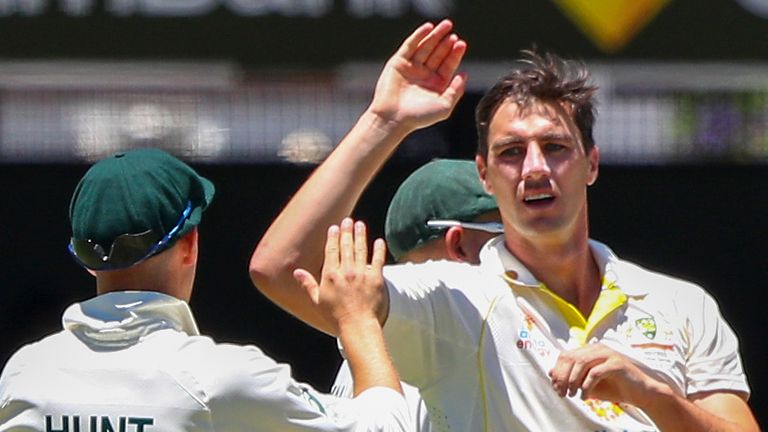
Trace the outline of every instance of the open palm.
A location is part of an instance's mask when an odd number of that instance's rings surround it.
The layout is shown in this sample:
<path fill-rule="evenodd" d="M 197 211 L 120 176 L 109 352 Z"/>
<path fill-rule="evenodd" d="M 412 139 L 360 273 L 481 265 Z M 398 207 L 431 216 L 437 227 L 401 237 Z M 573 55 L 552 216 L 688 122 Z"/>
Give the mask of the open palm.
<path fill-rule="evenodd" d="M 465 75 L 455 73 L 467 49 L 467 44 L 452 32 L 453 24 L 447 19 L 436 25 L 427 22 L 413 32 L 386 64 L 377 84 L 371 107 L 372 111 L 388 121 L 396 122 L 407 126 L 412 130 L 429 126 L 448 117 L 463 94 L 466 80 Z"/>

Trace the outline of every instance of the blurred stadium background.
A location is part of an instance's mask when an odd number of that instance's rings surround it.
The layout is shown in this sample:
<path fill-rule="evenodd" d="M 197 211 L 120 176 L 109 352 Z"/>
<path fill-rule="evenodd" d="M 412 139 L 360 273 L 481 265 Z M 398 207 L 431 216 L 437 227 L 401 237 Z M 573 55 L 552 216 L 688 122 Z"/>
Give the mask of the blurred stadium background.
<path fill-rule="evenodd" d="M 304 327 L 262 298 L 249 284 L 246 269 L 251 250 L 266 227 L 298 185 L 341 138 L 367 104 L 380 67 L 402 38 L 422 21 L 451 17 L 470 46 L 464 68 L 470 75 L 469 90 L 451 119 L 410 137 L 367 192 L 357 212 L 380 234 L 386 204 L 400 181 L 422 163 L 434 157 L 472 157 L 475 143 L 473 108 L 480 96 L 511 64 L 519 50 L 533 45 L 588 62 L 600 87 L 596 137 L 603 159 L 601 179 L 590 194 L 593 235 L 624 256 L 651 267 L 699 282 L 714 294 L 742 341 L 744 359 L 753 388 L 752 405 L 762 424 L 768 423 L 768 399 L 761 392 L 766 386 L 764 330 L 768 322 L 762 309 L 768 271 L 766 240 L 768 143 L 768 0 L 543 0 L 538 2 L 443 0 L 0 0 L 0 276 L 1 363 L 20 345 L 57 329 L 60 313 L 68 303 L 90 296 L 94 286 L 66 255 L 68 196 L 89 162 L 120 149 L 158 145 L 188 161 L 218 184 L 218 197 L 203 226 L 202 260 L 193 305 L 202 329 L 222 341 L 255 342 L 277 358 L 294 364 L 297 375 L 324 389 L 331 382 L 338 360 L 333 341 Z"/>

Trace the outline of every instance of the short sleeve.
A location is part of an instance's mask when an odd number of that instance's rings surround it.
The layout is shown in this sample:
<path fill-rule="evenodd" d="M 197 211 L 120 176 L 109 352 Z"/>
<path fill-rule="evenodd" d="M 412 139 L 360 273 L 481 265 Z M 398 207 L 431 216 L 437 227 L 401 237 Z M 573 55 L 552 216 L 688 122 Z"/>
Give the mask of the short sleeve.
<path fill-rule="evenodd" d="M 341 426 L 350 431 L 378 431 L 383 432 L 410 431 L 414 429 L 410 418 L 406 401 L 402 394 L 390 388 L 384 387 L 373 387 L 361 392 L 357 397 L 350 399 L 321 394 L 320 398 L 325 407 L 326 414 L 337 425 Z"/>
<path fill-rule="evenodd" d="M 692 303 L 690 297 L 686 303 L 696 308 L 691 311 L 691 316 L 688 321 L 688 332 L 691 338 L 687 361 L 687 394 L 721 390 L 750 393 L 739 352 L 738 340 L 734 332 L 723 318 L 715 301 L 711 296 L 702 291 L 698 299 Z"/>
<path fill-rule="evenodd" d="M 412 420 L 417 426 L 415 430 L 422 431 L 429 431 L 430 422 L 426 407 L 418 389 L 405 383 L 401 383 L 403 392 L 409 411 Z M 347 361 L 345 360 L 340 367 L 335 380 L 332 386 L 331 393 L 333 396 L 345 398 L 353 398 L 354 387 L 350 369 Z"/>

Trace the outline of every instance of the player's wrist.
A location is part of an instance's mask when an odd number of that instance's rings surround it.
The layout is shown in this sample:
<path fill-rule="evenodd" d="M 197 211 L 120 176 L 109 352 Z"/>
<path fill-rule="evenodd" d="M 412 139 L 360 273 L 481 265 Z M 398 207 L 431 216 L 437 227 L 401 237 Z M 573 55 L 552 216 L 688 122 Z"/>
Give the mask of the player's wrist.
<path fill-rule="evenodd" d="M 678 395 L 673 391 L 671 387 L 661 382 L 654 380 L 650 380 L 645 386 L 645 390 L 640 392 L 638 399 L 632 402 L 633 405 L 638 407 L 649 413 L 655 412 L 659 410 L 672 405 Z"/>
<path fill-rule="evenodd" d="M 360 311 L 353 313 L 347 313 L 337 318 L 338 324 L 340 329 L 344 329 L 352 332 L 359 328 L 380 327 L 379 323 L 373 310 L 368 311 Z"/>
<path fill-rule="evenodd" d="M 349 314 L 337 321 L 338 333 L 338 337 L 345 349 L 347 345 L 369 339 L 373 335 L 377 335 L 382 332 L 382 328 L 376 317 L 373 313 L 360 313 L 356 314 Z"/>
<path fill-rule="evenodd" d="M 387 136 L 395 137 L 399 141 L 412 132 L 418 129 L 418 125 L 398 115 L 397 110 L 389 110 L 379 107 L 372 103 L 364 113 L 361 119 L 368 122 L 373 129 Z"/>

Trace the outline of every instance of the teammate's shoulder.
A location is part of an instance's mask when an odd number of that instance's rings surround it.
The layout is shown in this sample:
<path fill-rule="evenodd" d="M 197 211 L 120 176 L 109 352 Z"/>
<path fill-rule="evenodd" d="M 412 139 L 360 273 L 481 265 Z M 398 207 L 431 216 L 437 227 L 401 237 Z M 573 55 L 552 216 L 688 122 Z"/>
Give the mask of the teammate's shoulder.
<path fill-rule="evenodd" d="M 243 374 L 254 374 L 277 367 L 277 363 L 257 346 L 249 344 L 220 343 L 207 336 L 192 336 L 178 351 L 178 356 L 187 367 L 204 374 L 218 377 L 220 379 L 226 376 L 237 376 Z"/>
<path fill-rule="evenodd" d="M 216 359 L 225 362 L 234 362 L 249 361 L 262 358 L 267 357 L 259 348 L 254 345 L 230 343 L 231 342 L 218 342 L 208 336 L 200 335 L 188 337 L 186 342 L 179 349 L 179 354 L 195 359 Z"/>
<path fill-rule="evenodd" d="M 195 336 L 178 352 L 180 362 L 177 366 L 193 376 L 195 387 L 203 389 L 210 402 L 241 399 L 258 400 L 269 397 L 271 392 L 282 392 L 293 382 L 290 366 L 277 362 L 254 345 L 243 345 L 231 343 L 218 343 L 207 337 Z"/>
<path fill-rule="evenodd" d="M 2 373 L 4 377 L 30 372 L 34 373 L 34 370 L 40 366 L 50 365 L 50 359 L 70 351 L 69 339 L 73 337 L 66 332 L 58 332 L 46 336 L 36 341 L 33 341 L 19 347 L 10 357 L 2 368 Z"/>
<path fill-rule="evenodd" d="M 58 332 L 49 334 L 37 340 L 29 342 L 18 348 L 13 355 L 12 358 L 18 360 L 22 359 L 26 360 L 39 359 L 42 352 L 54 352 L 62 346 L 71 342 L 75 338 L 70 332 L 62 331 Z"/>

